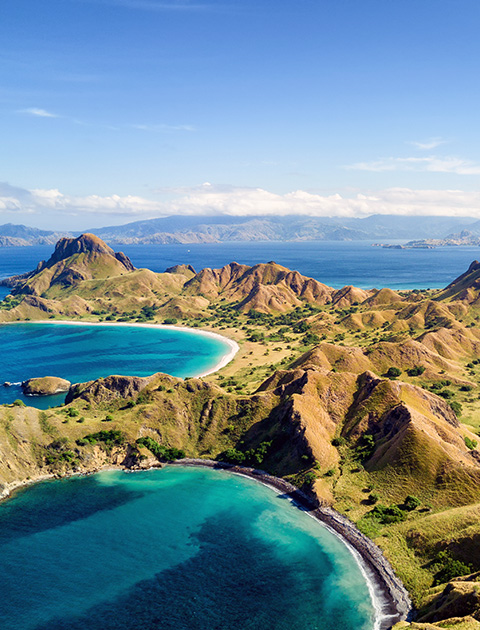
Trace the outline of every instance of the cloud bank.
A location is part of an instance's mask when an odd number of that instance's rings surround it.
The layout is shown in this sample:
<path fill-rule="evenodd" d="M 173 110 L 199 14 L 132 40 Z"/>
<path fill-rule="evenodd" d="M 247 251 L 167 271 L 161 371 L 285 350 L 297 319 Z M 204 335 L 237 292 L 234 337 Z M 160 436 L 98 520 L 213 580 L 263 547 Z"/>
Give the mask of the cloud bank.
<path fill-rule="evenodd" d="M 0 183 L 0 220 L 7 222 L 23 222 L 26 216 L 29 223 L 36 224 L 36 218 L 41 216 L 43 225 L 51 218 L 51 227 L 57 227 L 57 222 L 61 218 L 62 230 L 68 228 L 70 218 L 76 217 L 76 223 L 83 220 L 86 228 L 94 215 L 110 222 L 131 220 L 179 214 L 188 215 L 219 215 L 242 216 L 267 215 L 298 215 L 352 217 L 364 217 L 374 214 L 468 216 L 480 218 L 480 191 L 444 190 L 416 190 L 405 188 L 391 188 L 374 192 L 343 196 L 339 194 L 323 195 L 302 190 L 279 194 L 259 188 L 244 188 L 229 186 L 216 186 L 206 183 L 198 187 L 163 190 L 158 192 L 174 197 L 168 200 L 156 200 L 134 195 L 123 196 L 116 194 L 104 196 L 94 194 L 83 196 L 67 195 L 56 189 L 35 189 L 29 190 Z"/>

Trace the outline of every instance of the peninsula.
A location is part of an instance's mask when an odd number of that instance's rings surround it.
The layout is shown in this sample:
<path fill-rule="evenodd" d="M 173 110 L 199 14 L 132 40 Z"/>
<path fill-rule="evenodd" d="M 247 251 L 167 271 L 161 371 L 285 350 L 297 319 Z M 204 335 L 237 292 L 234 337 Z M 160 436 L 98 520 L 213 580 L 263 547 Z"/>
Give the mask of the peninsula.
<path fill-rule="evenodd" d="M 300 490 L 312 505 L 338 512 L 380 547 L 407 589 L 418 612 L 417 622 L 400 622 L 396 628 L 451 628 L 472 630 L 480 628 L 479 575 L 480 452 L 477 448 L 480 402 L 480 263 L 474 261 L 468 270 L 443 290 L 394 292 L 386 287 L 367 291 L 350 286 L 337 290 L 272 262 L 251 267 L 233 262 L 220 269 L 196 269 L 180 264 L 160 274 L 134 267 L 126 256 L 111 249 L 95 235 L 60 239 L 51 258 L 29 273 L 5 281 L 12 291 L 0 304 L 0 323 L 34 320 L 168 324 L 200 328 L 232 338 L 240 347 L 234 359 L 219 371 L 203 378 L 181 379 L 159 373 L 145 378 L 115 375 L 70 386 L 64 406 L 43 411 L 15 404 L 0 406 L 0 488 L 5 496 L 16 485 L 56 475 L 90 472 L 111 464 L 136 469 L 180 459 L 211 460 L 265 471 Z"/>

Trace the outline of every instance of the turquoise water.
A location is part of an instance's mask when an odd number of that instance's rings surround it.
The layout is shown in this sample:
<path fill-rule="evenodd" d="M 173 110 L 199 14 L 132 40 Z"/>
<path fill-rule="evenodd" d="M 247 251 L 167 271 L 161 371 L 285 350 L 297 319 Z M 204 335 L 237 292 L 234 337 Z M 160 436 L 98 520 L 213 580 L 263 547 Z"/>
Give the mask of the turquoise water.
<path fill-rule="evenodd" d="M 73 382 L 82 382 L 114 374 L 145 376 L 158 372 L 162 372 L 181 377 L 197 375 L 206 372 L 217 364 L 230 349 L 226 342 L 219 339 L 189 331 L 163 328 L 151 328 L 139 326 L 109 326 L 18 323 L 0 326 L 0 338 L 2 357 L 0 364 L 0 384 L 6 381 L 17 383 L 34 377 L 49 376 L 58 376 Z M 19 399 L 39 408 L 45 408 L 63 403 L 65 395 L 42 397 L 24 397 L 19 385 L 11 387 L 0 386 L 0 404 Z"/>
<path fill-rule="evenodd" d="M 0 505 L 0 614 L 4 630 L 262 630 L 372 630 L 373 610 L 366 581 L 351 553 L 340 540 L 298 508 L 269 489 L 250 480 L 212 469 L 171 468 L 132 474 L 112 471 L 85 478 L 74 478 L 41 483 L 17 494 L 13 499 Z"/>

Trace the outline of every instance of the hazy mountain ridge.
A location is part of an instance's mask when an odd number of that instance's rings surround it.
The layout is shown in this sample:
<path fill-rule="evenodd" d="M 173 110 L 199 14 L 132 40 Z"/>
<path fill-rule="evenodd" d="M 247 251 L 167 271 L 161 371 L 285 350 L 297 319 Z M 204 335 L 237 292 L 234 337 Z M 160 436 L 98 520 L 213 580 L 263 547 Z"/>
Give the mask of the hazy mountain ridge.
<path fill-rule="evenodd" d="M 195 216 L 179 215 L 132 222 L 124 225 L 90 229 L 85 231 L 95 234 L 110 244 L 171 244 L 208 243 L 230 241 L 297 241 L 323 240 L 340 241 L 382 239 L 448 239 L 467 230 L 474 236 L 480 235 L 480 221 L 472 217 L 374 215 L 364 218 L 316 217 L 295 215 L 279 216 Z M 81 233 L 63 233 L 33 228 L 21 225 L 5 224 L 0 227 L 0 247 L 8 247 L 50 244 L 55 244 L 59 238 L 73 236 Z"/>

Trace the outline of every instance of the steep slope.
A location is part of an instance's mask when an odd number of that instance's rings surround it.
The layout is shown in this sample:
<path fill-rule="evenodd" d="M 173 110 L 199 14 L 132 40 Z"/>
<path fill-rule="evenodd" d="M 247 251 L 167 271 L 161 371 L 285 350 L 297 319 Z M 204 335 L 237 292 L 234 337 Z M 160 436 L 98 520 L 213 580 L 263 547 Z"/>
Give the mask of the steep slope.
<path fill-rule="evenodd" d="M 238 308 L 243 311 L 256 310 L 260 312 L 281 311 L 290 310 L 300 304 L 302 300 L 323 305 L 330 301 L 334 290 L 326 285 L 274 263 L 260 264 L 250 267 L 236 263 L 231 263 L 220 269 L 204 269 L 187 283 L 184 288 L 184 293 L 188 295 L 201 295 L 213 300 L 223 297 L 230 302 L 239 302 Z"/>
<path fill-rule="evenodd" d="M 468 304 L 477 304 L 479 299 L 480 289 L 480 262 L 475 259 L 471 264 L 466 272 L 462 274 L 449 285 L 438 295 L 437 299 L 449 301 L 454 300 L 459 300 Z"/>
<path fill-rule="evenodd" d="M 82 281 L 122 275 L 134 270 L 132 263 L 123 253 L 116 253 L 95 235 L 85 234 L 75 239 L 63 238 L 59 240 L 52 255 L 48 261 L 42 261 L 35 270 L 21 276 L 11 278 L 3 283 L 13 288 L 13 294 L 24 293 L 39 296 L 43 294 L 47 297 L 55 297 L 62 290 L 71 289 L 78 286 Z"/>

